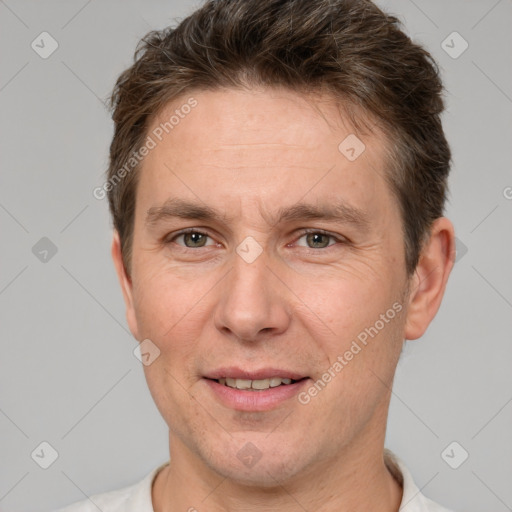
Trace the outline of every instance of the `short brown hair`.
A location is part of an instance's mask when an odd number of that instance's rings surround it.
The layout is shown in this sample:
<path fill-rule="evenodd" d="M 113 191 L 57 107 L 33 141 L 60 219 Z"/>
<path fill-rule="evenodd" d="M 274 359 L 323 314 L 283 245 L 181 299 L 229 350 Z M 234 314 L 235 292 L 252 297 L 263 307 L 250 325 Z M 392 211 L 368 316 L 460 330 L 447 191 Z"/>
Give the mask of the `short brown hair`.
<path fill-rule="evenodd" d="M 450 160 L 450 150 L 442 129 L 440 116 L 444 108 L 438 68 L 429 53 L 410 39 L 401 29 L 398 19 L 383 12 L 369 0 L 210 0 L 175 27 L 151 32 L 142 39 L 134 55 L 134 64 L 119 76 L 111 100 L 115 132 L 110 148 L 110 163 L 107 173 L 110 184 L 144 141 L 151 121 L 167 103 L 191 91 L 256 86 L 282 87 L 301 92 L 326 91 L 349 107 L 348 112 L 365 112 L 381 129 L 390 144 L 386 178 L 399 203 L 403 222 L 405 259 L 408 275 L 416 268 L 423 242 L 433 221 L 443 214 Z M 108 188 L 108 198 L 114 226 L 120 236 L 124 265 L 130 275 L 136 190 L 140 165 L 136 165 L 115 185 Z"/>

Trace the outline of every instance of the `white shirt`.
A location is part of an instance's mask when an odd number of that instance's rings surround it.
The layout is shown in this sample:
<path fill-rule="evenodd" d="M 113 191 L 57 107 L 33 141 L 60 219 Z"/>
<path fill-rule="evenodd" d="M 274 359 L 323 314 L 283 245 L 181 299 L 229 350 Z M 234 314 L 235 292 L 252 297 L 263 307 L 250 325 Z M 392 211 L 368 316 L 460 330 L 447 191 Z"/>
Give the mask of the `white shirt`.
<path fill-rule="evenodd" d="M 89 499 L 72 504 L 55 512 L 98 512 L 98 508 L 103 512 L 154 512 L 152 504 L 152 484 L 159 471 L 169 463 L 166 462 L 151 472 L 136 484 L 114 491 L 93 495 Z M 395 478 L 402 485 L 403 494 L 399 512 L 452 512 L 447 509 L 428 499 L 422 494 L 414 482 L 411 475 L 401 460 L 389 450 L 384 451 L 386 465 Z"/>

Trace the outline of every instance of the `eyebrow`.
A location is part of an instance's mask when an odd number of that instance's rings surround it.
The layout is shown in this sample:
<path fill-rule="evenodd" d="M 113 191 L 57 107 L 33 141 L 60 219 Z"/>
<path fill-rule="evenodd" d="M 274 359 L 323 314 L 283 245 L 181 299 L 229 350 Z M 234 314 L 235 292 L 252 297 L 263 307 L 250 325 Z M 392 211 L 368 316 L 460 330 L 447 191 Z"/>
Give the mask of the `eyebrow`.
<path fill-rule="evenodd" d="M 276 224 L 282 222 L 289 222 L 305 220 L 317 220 L 336 221 L 351 224 L 362 230 L 367 230 L 370 224 L 369 216 L 366 211 L 348 204 L 343 200 L 339 200 L 335 203 L 318 204 L 298 203 L 288 207 L 281 207 L 275 215 L 265 214 L 264 216 L 269 224 Z M 167 219 L 178 218 L 192 220 L 215 221 L 225 222 L 231 219 L 226 214 L 206 205 L 178 198 L 170 198 L 161 206 L 148 208 L 145 223 L 150 228 Z"/>

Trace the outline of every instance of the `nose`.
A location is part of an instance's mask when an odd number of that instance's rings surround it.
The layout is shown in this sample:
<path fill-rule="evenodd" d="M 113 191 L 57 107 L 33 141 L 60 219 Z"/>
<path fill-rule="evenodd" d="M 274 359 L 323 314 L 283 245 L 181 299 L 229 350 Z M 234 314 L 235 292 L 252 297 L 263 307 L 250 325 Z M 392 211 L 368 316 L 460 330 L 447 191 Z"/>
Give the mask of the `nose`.
<path fill-rule="evenodd" d="M 215 327 L 225 335 L 230 335 L 243 342 L 254 342 L 264 338 L 284 332 L 288 328 L 291 318 L 289 305 L 287 301 L 287 288 L 276 274 L 270 267 L 264 251 L 256 260 L 249 263 L 237 254 L 233 254 L 233 267 L 221 284 L 220 296 L 214 316 Z"/>

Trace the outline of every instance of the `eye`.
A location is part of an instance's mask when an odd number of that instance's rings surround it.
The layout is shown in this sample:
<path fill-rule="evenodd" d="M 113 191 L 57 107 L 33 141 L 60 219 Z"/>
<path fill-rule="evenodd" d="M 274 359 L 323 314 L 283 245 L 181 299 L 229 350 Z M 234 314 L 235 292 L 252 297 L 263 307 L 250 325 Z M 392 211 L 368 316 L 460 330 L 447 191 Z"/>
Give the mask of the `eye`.
<path fill-rule="evenodd" d="M 177 244 L 186 248 L 198 248 L 205 247 L 209 245 L 215 245 L 214 241 L 213 243 L 208 244 L 206 243 L 208 238 L 210 238 L 208 234 L 194 229 L 189 229 L 173 235 L 173 236 L 165 240 L 165 243 L 175 242 L 178 243 Z M 175 241 L 182 239 L 183 243 L 179 243 Z"/>
<path fill-rule="evenodd" d="M 329 247 L 337 242 L 341 243 L 344 241 L 324 231 L 314 230 L 316 231 L 307 231 L 297 240 L 299 241 L 305 238 L 305 244 L 296 243 L 300 246 L 305 246 L 312 249 L 321 249 Z"/>
<path fill-rule="evenodd" d="M 201 248 L 211 246 L 215 246 L 216 242 L 207 233 L 193 228 L 190 228 L 170 235 L 163 240 L 165 244 L 175 243 L 186 250 L 187 249 Z M 346 243 L 347 242 L 343 237 L 339 237 L 321 230 L 305 230 L 297 240 L 296 245 L 315 250 L 320 249 L 325 249 L 333 245 Z M 208 243 L 208 238 L 211 241 Z"/>

